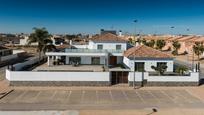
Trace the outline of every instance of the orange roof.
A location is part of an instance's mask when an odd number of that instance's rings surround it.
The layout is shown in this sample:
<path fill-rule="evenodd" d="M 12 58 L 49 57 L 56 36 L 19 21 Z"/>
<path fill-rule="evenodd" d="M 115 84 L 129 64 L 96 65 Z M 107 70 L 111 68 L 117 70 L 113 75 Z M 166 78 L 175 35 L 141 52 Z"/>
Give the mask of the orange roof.
<path fill-rule="evenodd" d="M 144 39 L 147 40 L 157 40 L 166 39 L 168 37 L 156 36 L 145 36 Z"/>
<path fill-rule="evenodd" d="M 172 58 L 172 56 L 163 52 L 160 51 L 144 45 L 138 45 L 140 46 L 136 46 L 131 48 L 124 52 L 124 56 L 127 57 L 132 57 L 136 56 L 134 57 L 147 58 Z"/>
<path fill-rule="evenodd" d="M 187 41 L 191 39 L 195 38 L 195 36 L 183 36 L 185 37 L 181 37 L 181 38 L 177 40 L 180 41 Z"/>
<path fill-rule="evenodd" d="M 183 37 L 179 36 L 175 36 L 177 37 L 172 37 L 166 40 L 169 41 L 175 41 Z"/>
<path fill-rule="evenodd" d="M 103 41 L 104 43 L 104 41 L 107 42 L 125 42 L 127 41 L 115 35 L 110 33 L 105 33 L 107 34 L 103 34 L 92 38 L 89 40 L 101 42 Z"/>
<path fill-rule="evenodd" d="M 194 39 L 194 42 L 204 42 L 204 37 L 197 37 L 197 39 Z"/>
<path fill-rule="evenodd" d="M 67 44 L 63 44 L 63 45 L 56 46 L 57 49 L 60 49 L 71 48 L 71 46 Z"/>
<path fill-rule="evenodd" d="M 204 37 L 198 36 L 197 36 L 193 38 L 189 40 L 187 41 L 189 42 L 204 42 Z"/>

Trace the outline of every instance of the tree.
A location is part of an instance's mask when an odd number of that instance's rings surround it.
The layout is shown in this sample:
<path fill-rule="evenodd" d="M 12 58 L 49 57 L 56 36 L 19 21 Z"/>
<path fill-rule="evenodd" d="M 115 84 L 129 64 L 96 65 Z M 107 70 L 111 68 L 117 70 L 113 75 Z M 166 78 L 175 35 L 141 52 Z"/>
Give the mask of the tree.
<path fill-rule="evenodd" d="M 200 56 L 204 51 L 204 47 L 202 42 L 196 42 L 194 46 L 193 45 L 193 50 L 196 55 L 198 56 L 198 60 L 200 60 Z"/>
<path fill-rule="evenodd" d="M 52 43 L 51 36 L 47 30 L 45 29 L 47 28 L 33 28 L 34 32 L 33 30 L 33 33 L 31 33 L 27 42 L 29 43 L 27 44 L 36 43 L 37 41 L 38 45 L 37 47 L 37 51 L 39 54 L 39 63 L 41 59 L 41 55 L 43 52 L 43 54 L 47 51 L 52 51 L 50 50 L 56 49 L 54 45 Z"/>
<path fill-rule="evenodd" d="M 156 43 L 156 48 L 161 50 L 166 44 L 167 43 L 163 40 L 157 40 Z"/>
<path fill-rule="evenodd" d="M 177 66 L 176 72 L 182 75 L 184 75 L 184 72 L 189 70 L 188 69 L 186 66 L 179 66 L 178 68 Z"/>
<path fill-rule="evenodd" d="M 144 45 L 148 42 L 143 38 L 141 42 L 142 42 L 143 46 Z"/>
<path fill-rule="evenodd" d="M 159 75 L 163 75 L 167 68 L 167 66 L 163 64 L 162 64 L 158 66 L 151 66 L 151 68 L 155 70 L 155 71 L 159 73 Z"/>
<path fill-rule="evenodd" d="M 156 41 L 152 40 L 148 42 L 147 41 L 145 45 L 150 47 L 154 48 L 155 42 Z"/>
<path fill-rule="evenodd" d="M 133 42 L 132 38 L 128 38 L 128 42 L 131 44 L 133 44 Z"/>
<path fill-rule="evenodd" d="M 174 50 L 172 52 L 173 55 L 178 55 L 178 50 L 181 46 L 181 44 L 177 41 L 173 41 L 173 45 L 172 43 L 173 47 Z"/>

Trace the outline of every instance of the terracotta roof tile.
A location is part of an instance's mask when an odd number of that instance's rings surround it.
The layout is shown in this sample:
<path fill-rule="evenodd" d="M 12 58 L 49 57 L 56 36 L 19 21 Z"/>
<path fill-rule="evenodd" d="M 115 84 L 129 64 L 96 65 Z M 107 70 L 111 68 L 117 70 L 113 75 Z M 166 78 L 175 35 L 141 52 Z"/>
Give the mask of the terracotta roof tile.
<path fill-rule="evenodd" d="M 138 58 L 138 57 L 143 58 L 172 58 L 172 56 L 163 52 L 160 51 L 144 45 L 139 45 L 141 46 L 136 46 L 131 48 L 124 52 L 124 56 L 127 57 L 134 57 L 134 56 Z"/>
<path fill-rule="evenodd" d="M 92 38 L 89 40 L 101 42 L 103 41 L 108 42 L 125 42 L 127 41 L 115 35 L 110 33 L 105 33 L 107 34 L 103 34 Z"/>
<path fill-rule="evenodd" d="M 196 36 L 186 36 L 182 37 L 179 39 L 177 40 L 180 41 L 187 41 L 194 38 Z"/>

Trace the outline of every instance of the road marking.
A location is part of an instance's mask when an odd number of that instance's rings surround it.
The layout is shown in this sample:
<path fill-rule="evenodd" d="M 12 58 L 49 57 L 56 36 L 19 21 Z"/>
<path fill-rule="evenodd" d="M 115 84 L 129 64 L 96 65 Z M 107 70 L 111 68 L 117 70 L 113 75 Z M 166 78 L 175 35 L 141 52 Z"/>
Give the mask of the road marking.
<path fill-rule="evenodd" d="M 70 89 L 68 96 L 66 100 L 66 102 L 69 102 L 72 91 Z"/>
<path fill-rule="evenodd" d="M 156 96 L 151 93 L 151 91 L 147 90 L 147 91 L 151 96 L 152 94 L 152 98 L 153 96 L 157 101 L 158 102 L 162 103 L 161 102 L 161 100 L 156 97 Z"/>
<path fill-rule="evenodd" d="M 37 97 L 41 94 L 41 91 L 37 92 L 39 93 L 34 97 L 37 101 Z"/>
<path fill-rule="evenodd" d="M 159 91 L 168 97 L 166 98 L 168 98 L 172 101 L 174 102 L 172 103 L 176 103 L 176 101 L 171 98 L 171 97 L 162 90 Z"/>
<path fill-rule="evenodd" d="M 201 97 L 194 94 L 190 91 L 186 89 L 186 90 L 188 93 L 196 98 L 198 98 L 203 104 L 204 102 L 204 101 Z"/>
<path fill-rule="evenodd" d="M 96 103 L 99 103 L 99 99 L 98 92 L 96 89 Z"/>
<path fill-rule="evenodd" d="M 133 91 L 137 94 L 135 95 L 139 95 L 138 96 L 141 100 L 144 104 L 145 102 L 143 98 L 142 98 L 140 94 L 136 91 Z"/>
<path fill-rule="evenodd" d="M 83 89 L 81 97 L 81 103 L 83 103 L 84 99 L 85 91 Z"/>
<path fill-rule="evenodd" d="M 15 102 L 20 99 L 20 98 L 24 95 L 29 91 L 23 91 L 23 93 L 15 98 L 13 101 L 14 102 Z"/>
<path fill-rule="evenodd" d="M 126 93 L 122 90 L 122 92 L 127 101 L 130 102 L 130 101 Z"/>
<path fill-rule="evenodd" d="M 51 99 L 53 99 L 55 96 L 57 92 L 58 91 L 54 91 L 54 92 L 50 98 Z"/>
<path fill-rule="evenodd" d="M 112 102 L 114 102 L 113 96 L 111 90 L 109 92 Z"/>

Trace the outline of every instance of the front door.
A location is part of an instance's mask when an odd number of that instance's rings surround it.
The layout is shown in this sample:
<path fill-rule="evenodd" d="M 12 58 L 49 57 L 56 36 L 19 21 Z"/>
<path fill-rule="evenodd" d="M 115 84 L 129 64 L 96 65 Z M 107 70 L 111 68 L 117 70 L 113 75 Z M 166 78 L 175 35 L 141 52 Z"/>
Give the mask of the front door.
<path fill-rule="evenodd" d="M 116 65 L 117 63 L 117 56 L 110 56 L 109 61 L 109 65 Z"/>

